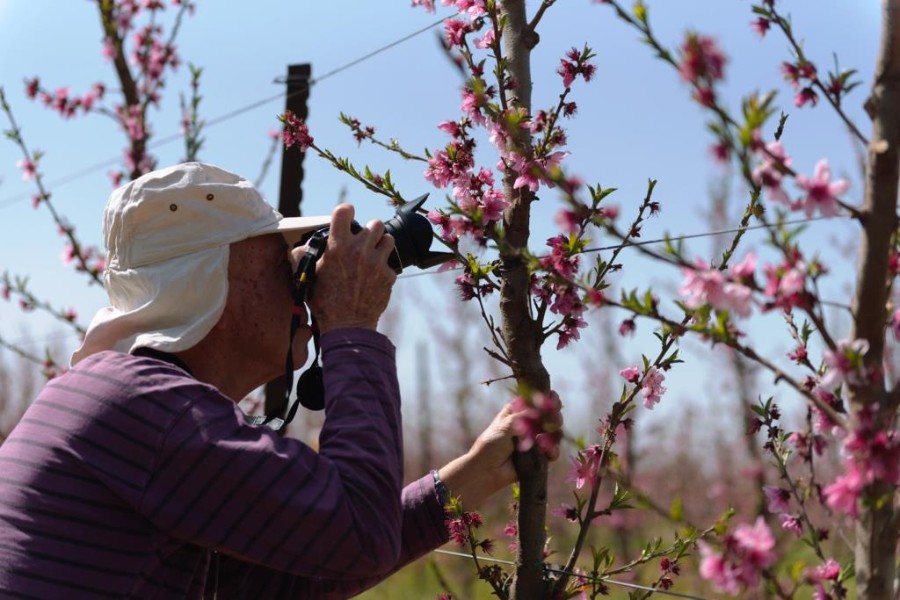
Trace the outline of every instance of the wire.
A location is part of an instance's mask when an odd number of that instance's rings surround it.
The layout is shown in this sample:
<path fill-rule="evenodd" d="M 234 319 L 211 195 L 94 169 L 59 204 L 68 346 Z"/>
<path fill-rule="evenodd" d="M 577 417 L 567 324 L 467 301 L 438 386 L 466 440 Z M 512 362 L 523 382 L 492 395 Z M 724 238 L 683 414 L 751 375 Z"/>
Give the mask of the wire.
<path fill-rule="evenodd" d="M 417 36 L 433 28 L 443 22 L 445 18 L 441 19 L 376 49 L 369 52 L 316 78 L 310 78 L 308 87 L 327 79 Z M 305 93 L 308 88 L 295 91 L 289 96 L 283 91 L 276 94 L 256 101 L 205 121 L 204 128 L 212 127 L 281 98 L 290 97 L 297 94 Z M 59 187 L 106 168 L 118 165 L 121 157 L 114 157 L 102 161 L 60 177 L 48 182 L 48 186 Z M 153 149 L 183 138 L 183 133 L 174 133 L 163 137 L 156 138 L 147 145 L 148 149 Z M 0 201 L 0 209 L 8 207 L 31 197 L 32 193 L 26 192 Z M 274 83 L 284 83 L 286 78 L 275 78 Z"/>
<path fill-rule="evenodd" d="M 784 225 L 791 225 L 837 218 L 853 218 L 848 214 L 838 214 L 840 215 L 822 216 L 784 221 L 774 224 L 749 225 L 742 227 L 698 233 L 686 234 L 636 242 L 627 241 L 624 245 L 620 244 L 584 249 L 579 253 L 589 253 L 616 249 L 621 246 L 624 248 L 650 245 L 654 244 L 730 234 L 745 231 L 772 228 Z M 397 279 L 439 274 L 437 269 L 401 275 Z M 455 267 L 446 271 L 458 270 L 462 267 Z"/>
<path fill-rule="evenodd" d="M 729 229 L 712 231 L 703 233 L 687 234 L 679 236 L 661 238 L 636 242 L 627 241 L 624 245 L 624 247 L 649 245 L 669 241 L 677 241 L 730 234 L 745 231 L 774 228 L 778 226 L 799 224 L 816 221 L 836 218 L 851 218 L 852 215 L 839 214 L 839 215 L 822 216 L 783 221 L 775 224 L 750 225 Z M 588 248 L 582 251 L 582 253 L 596 252 L 617 249 L 621 244 L 595 248 Z"/>
<path fill-rule="evenodd" d="M 634 589 L 649 591 L 660 594 L 665 595 L 693 600 L 707 600 L 706 598 L 699 596 L 665 590 L 659 588 L 626 582 L 609 578 L 596 577 L 584 574 L 571 572 L 544 565 L 544 570 L 559 574 L 564 574 L 582 579 Z M 470 554 L 446 550 L 437 549 L 432 552 L 446 555 L 465 558 L 473 558 Z M 476 556 L 479 560 L 514 566 L 515 562 L 486 556 Z"/>

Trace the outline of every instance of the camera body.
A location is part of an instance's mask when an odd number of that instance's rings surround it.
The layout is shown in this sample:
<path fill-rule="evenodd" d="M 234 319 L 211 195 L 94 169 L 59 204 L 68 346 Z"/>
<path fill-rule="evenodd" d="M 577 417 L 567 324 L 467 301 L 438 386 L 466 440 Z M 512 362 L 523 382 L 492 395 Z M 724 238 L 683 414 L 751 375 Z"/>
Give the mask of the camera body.
<path fill-rule="evenodd" d="M 416 266 L 424 270 L 453 258 L 454 253 L 430 251 L 433 235 L 431 225 L 427 219 L 417 212 L 427 198 L 426 194 L 398 208 L 394 216 L 384 223 L 386 232 L 393 236 L 395 243 L 394 252 L 389 256 L 388 265 L 399 275 L 407 266 Z M 297 386 L 297 399 L 290 408 L 284 420 L 272 417 L 265 421 L 278 430 L 293 419 L 298 403 L 311 410 L 323 410 L 325 394 L 322 369 L 319 363 L 319 334 L 314 326 L 313 339 L 316 349 L 316 355 L 312 365 L 300 375 Z M 318 260 L 326 250 L 330 227 L 326 226 L 315 231 L 305 238 L 306 250 L 298 265 L 293 277 L 293 298 L 296 306 L 303 306 L 315 282 L 315 268 Z M 286 362 L 286 376 L 292 383 L 293 357 L 289 346 Z M 297 312 L 291 321 L 291 341 L 295 335 L 299 322 Z M 351 225 L 351 232 L 356 233 L 363 228 L 354 220 Z"/>
<path fill-rule="evenodd" d="M 385 232 L 391 234 L 395 242 L 394 252 L 389 256 L 388 265 L 399 275 L 405 267 L 414 266 L 425 269 L 454 258 L 452 253 L 431 251 L 430 246 L 433 239 L 433 233 L 430 222 L 416 211 L 421 207 L 429 194 L 425 194 L 414 200 L 399 207 L 393 217 L 384 222 Z M 305 301 L 314 280 L 316 263 L 326 249 L 330 226 L 325 226 L 309 234 L 304 240 L 307 245 L 306 255 L 302 258 L 294 274 L 294 292 L 295 302 L 299 304 Z M 356 234 L 363 227 L 354 220 L 351 225 L 351 231 Z"/>

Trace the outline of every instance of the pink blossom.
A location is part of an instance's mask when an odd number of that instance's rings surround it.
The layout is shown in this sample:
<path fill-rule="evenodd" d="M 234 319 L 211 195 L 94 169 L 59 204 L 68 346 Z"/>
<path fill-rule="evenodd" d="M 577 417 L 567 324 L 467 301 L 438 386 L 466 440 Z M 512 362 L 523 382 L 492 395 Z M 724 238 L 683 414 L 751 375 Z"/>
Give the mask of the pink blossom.
<path fill-rule="evenodd" d="M 762 163 L 754 169 L 751 175 L 753 182 L 765 190 L 770 200 L 781 203 L 787 206 L 791 206 L 791 201 L 782 188 L 783 173 L 781 169 L 789 167 L 792 161 L 786 154 L 781 143 L 777 141 L 766 145 Z"/>
<path fill-rule="evenodd" d="M 665 379 L 664 374 L 655 367 L 651 367 L 646 373 L 642 382 L 641 392 L 644 397 L 644 407 L 651 410 L 659 401 L 661 397 L 667 390 L 661 385 Z"/>
<path fill-rule="evenodd" d="M 595 66 L 587 61 L 586 57 L 590 55 L 588 47 L 583 51 L 573 48 L 567 52 L 565 58 L 560 59 L 560 65 L 556 72 L 563 78 L 564 87 L 570 88 L 574 81 L 579 75 L 587 82 L 592 78 L 596 70 Z"/>
<path fill-rule="evenodd" d="M 896 340 L 900 341 L 900 309 L 896 309 L 891 320 L 890 326 L 892 330 Z"/>
<path fill-rule="evenodd" d="M 499 221 L 503 215 L 503 211 L 508 207 L 508 202 L 504 194 L 499 190 L 492 188 L 483 194 L 481 205 L 482 213 L 482 217 L 485 223 L 491 223 Z"/>
<path fill-rule="evenodd" d="M 777 266 L 770 264 L 764 265 L 763 270 L 767 282 L 763 294 L 771 299 L 766 308 L 778 307 L 789 311 L 792 307 L 806 306 L 809 302 L 809 295 L 806 291 L 805 284 L 807 276 L 807 266 L 802 260 L 798 259 L 793 263 L 786 261 Z"/>
<path fill-rule="evenodd" d="M 461 133 L 462 129 L 459 123 L 454 121 L 445 121 L 438 124 L 438 129 L 447 133 L 453 137 L 459 137 Z"/>
<path fill-rule="evenodd" d="M 865 482 L 861 471 L 855 467 L 851 470 L 835 479 L 835 481 L 823 490 L 827 505 L 834 510 L 854 517 L 858 516 L 858 501 L 865 486 Z"/>
<path fill-rule="evenodd" d="M 828 389 L 834 389 L 839 386 L 845 381 L 852 385 L 863 384 L 865 376 L 863 358 L 869 349 L 868 341 L 861 339 L 851 341 L 847 340 L 838 341 L 836 350 L 825 351 L 824 360 L 828 368 L 821 381 L 822 386 Z"/>
<path fill-rule="evenodd" d="M 120 187 L 124 174 L 120 171 L 116 171 L 110 170 L 107 174 L 110 179 L 111 183 L 113 187 Z"/>
<path fill-rule="evenodd" d="M 448 19 L 444 21 L 444 27 L 447 44 L 452 47 L 459 46 L 463 46 L 464 35 L 472 31 L 471 25 L 459 19 Z"/>
<path fill-rule="evenodd" d="M 289 148 L 296 144 L 301 152 L 305 152 L 315 141 L 310 135 L 306 123 L 291 111 L 288 111 L 279 116 L 279 120 L 284 124 L 284 129 L 282 133 L 282 138 L 286 148 Z"/>
<path fill-rule="evenodd" d="M 485 5 L 485 0 L 442 0 L 442 4 L 446 6 L 455 5 L 457 10 L 461 14 L 466 14 L 473 21 L 486 15 L 487 13 Z"/>
<path fill-rule="evenodd" d="M 467 87 L 462 89 L 462 98 L 461 109 L 473 123 L 483 125 L 488 121 L 481 112 L 481 108 L 485 103 L 497 93 L 493 86 L 489 86 L 482 92 L 477 94 L 471 89 Z"/>
<path fill-rule="evenodd" d="M 536 444 L 541 451 L 546 453 L 559 444 L 562 434 L 560 423 L 560 412 L 563 405 L 555 391 L 547 393 L 534 393 L 531 399 L 527 400 L 520 396 L 515 397 L 511 403 L 513 411 L 521 414 L 514 420 L 514 428 L 518 437 L 518 449 L 523 452 L 528 451 Z"/>
<path fill-rule="evenodd" d="M 817 407 L 813 406 L 811 409 L 813 414 L 813 430 L 818 433 L 829 432 L 835 435 L 839 435 L 839 431 L 835 431 L 836 425 L 828 415 Z M 831 392 L 823 387 L 816 385 L 812 391 L 813 395 L 826 405 L 838 412 L 844 412 L 842 401 Z"/>
<path fill-rule="evenodd" d="M 40 88 L 39 79 L 36 77 L 26 81 L 26 88 L 25 92 L 27 98 L 32 100 L 36 97 L 38 93 Z"/>
<path fill-rule="evenodd" d="M 19 167 L 22 171 L 22 177 L 23 181 L 30 181 L 36 178 L 36 163 L 28 159 L 21 159 L 16 162 L 17 167 Z"/>
<path fill-rule="evenodd" d="M 728 281 L 722 271 L 715 269 L 709 269 L 707 264 L 699 259 L 696 263 L 696 269 L 681 269 L 685 279 L 680 289 L 680 293 L 684 296 L 686 307 L 696 309 L 708 304 L 717 311 L 728 311 L 742 317 L 748 317 L 751 311 L 752 290 L 739 283 Z M 750 264 L 740 264 L 740 272 L 752 271 L 755 259 L 751 259 Z"/>
<path fill-rule="evenodd" d="M 840 564 L 836 562 L 833 558 L 828 558 L 825 563 L 816 567 L 809 572 L 806 578 L 811 582 L 837 581 L 840 575 L 841 569 Z"/>
<path fill-rule="evenodd" d="M 732 595 L 739 594 L 741 587 L 749 588 L 758 585 L 761 571 L 773 564 L 777 558 L 774 553 L 774 537 L 763 519 L 759 517 L 754 525 L 739 525 L 733 533 L 724 536 L 722 553 L 715 552 L 704 542 L 698 542 L 701 554 L 700 576 L 712 583 L 719 590 Z"/>
<path fill-rule="evenodd" d="M 578 214 L 570 209 L 562 208 L 555 214 L 554 221 L 561 229 L 567 233 L 575 233 L 578 229 L 580 221 Z"/>
<path fill-rule="evenodd" d="M 60 257 L 64 264 L 71 264 L 74 260 L 77 255 L 74 247 L 71 243 L 67 243 L 64 248 L 60 256 Z"/>
<path fill-rule="evenodd" d="M 738 546 L 749 560 L 756 565 L 763 567 L 773 564 L 776 558 L 773 552 L 775 541 L 771 531 L 762 517 L 758 517 L 753 525 L 741 525 L 736 528 L 733 534 Z"/>
<path fill-rule="evenodd" d="M 770 27 L 770 20 L 763 17 L 761 17 L 751 22 L 751 25 L 753 29 L 760 37 L 764 37 L 766 33 Z"/>
<path fill-rule="evenodd" d="M 481 49 L 488 49 L 492 46 L 495 41 L 496 36 L 495 31 L 493 27 L 489 27 L 487 31 L 483 37 L 474 39 L 474 43 L 475 47 Z"/>
<path fill-rule="evenodd" d="M 600 461 L 602 449 L 596 445 L 592 445 L 585 449 L 578 452 L 577 456 L 571 458 L 572 466 L 566 478 L 566 482 L 574 483 L 576 489 L 581 489 L 587 482 L 592 489 L 596 486 L 599 480 L 599 473 Z"/>
<path fill-rule="evenodd" d="M 781 514 L 781 525 L 784 530 L 792 532 L 798 537 L 802 535 L 802 525 L 798 517 L 787 514 Z"/>
<path fill-rule="evenodd" d="M 798 208 L 803 208 L 808 218 L 812 217 L 817 210 L 824 216 L 833 216 L 838 214 L 840 208 L 837 197 L 845 193 L 849 188 L 849 182 L 845 179 L 840 179 L 831 183 L 831 173 L 826 159 L 822 159 L 816 165 L 813 177 L 809 178 L 801 174 L 797 175 L 796 180 L 799 187 L 807 192 L 807 198 L 800 200 Z"/>
<path fill-rule="evenodd" d="M 637 367 L 632 366 L 619 371 L 619 374 L 629 382 L 631 383 L 635 383 L 639 380 L 641 372 Z"/>
<path fill-rule="evenodd" d="M 445 187 L 451 183 L 459 183 L 465 188 L 469 182 L 469 177 L 474 164 L 474 160 L 470 151 L 460 141 L 453 141 L 443 150 L 436 151 L 428 161 L 428 166 L 424 175 L 425 179 L 432 182 L 436 187 L 441 188 Z"/>
<path fill-rule="evenodd" d="M 748 252 L 740 262 L 730 267 L 729 271 L 734 279 L 741 281 L 752 280 L 753 278 L 756 266 L 756 256 L 754 252 Z"/>
<path fill-rule="evenodd" d="M 735 569 L 727 563 L 724 556 L 714 551 L 707 543 L 701 541 L 697 543 L 700 550 L 701 558 L 699 573 L 702 578 L 710 582 L 720 591 L 733 595 L 738 595 L 740 588 L 735 573 Z"/>
<path fill-rule="evenodd" d="M 103 41 L 103 47 L 101 53 L 106 60 L 111 61 L 116 57 L 116 47 L 110 38 L 105 38 Z"/>
<path fill-rule="evenodd" d="M 618 332 L 620 336 L 633 335 L 636 328 L 636 324 L 634 319 L 624 319 L 620 324 L 618 328 Z"/>
<path fill-rule="evenodd" d="M 424 7 L 430 14 L 435 12 L 434 0 L 412 0 L 411 6 L 413 7 L 420 6 Z"/>
<path fill-rule="evenodd" d="M 576 507 L 566 504 L 562 504 L 558 507 L 550 511 L 552 515 L 561 517 L 572 522 L 577 522 L 579 517 Z"/>
<path fill-rule="evenodd" d="M 731 154 L 731 147 L 725 143 L 720 142 L 712 145 L 710 148 L 710 153 L 715 160 L 719 162 L 726 163 L 730 160 Z"/>
<path fill-rule="evenodd" d="M 517 161 L 511 162 L 510 167 L 517 176 L 513 185 L 514 189 L 525 187 L 529 188 L 533 192 L 537 192 L 540 184 L 539 169 L 534 161 L 526 161 L 523 157 L 516 155 Z"/>
<path fill-rule="evenodd" d="M 694 33 L 688 33 L 681 47 L 681 60 L 679 64 L 679 70 L 684 80 L 695 84 L 701 80 L 713 81 L 723 79 L 724 73 L 725 57 L 712 38 Z"/>
<path fill-rule="evenodd" d="M 794 103 L 796 107 L 801 108 L 807 104 L 814 106 L 818 103 L 818 95 L 812 87 L 805 87 L 795 94 Z"/>
<path fill-rule="evenodd" d="M 763 490 L 767 501 L 767 508 L 770 513 L 778 513 L 787 512 L 789 508 L 788 503 L 790 499 L 790 495 L 788 491 L 778 487 L 772 486 L 764 486 Z"/>

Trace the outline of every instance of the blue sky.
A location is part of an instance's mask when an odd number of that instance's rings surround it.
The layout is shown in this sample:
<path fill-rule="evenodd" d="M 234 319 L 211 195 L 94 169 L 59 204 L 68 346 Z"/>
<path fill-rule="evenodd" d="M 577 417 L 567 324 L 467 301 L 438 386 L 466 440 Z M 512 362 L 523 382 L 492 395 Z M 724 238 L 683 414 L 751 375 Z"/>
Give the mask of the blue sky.
<path fill-rule="evenodd" d="M 688 99 L 689 91 L 671 68 L 660 62 L 608 8 L 585 0 L 563 0 L 546 12 L 533 58 L 535 107 L 550 107 L 562 89 L 554 70 L 565 50 L 588 43 L 596 52 L 597 75 L 589 85 L 576 84 L 572 97 L 580 104 L 577 118 L 567 124 L 572 155 L 566 166 L 590 183 L 619 188 L 613 199 L 628 219 L 643 195 L 649 178 L 658 179 L 656 198 L 663 203 L 663 214 L 644 229 L 645 238 L 706 231 L 709 188 L 723 171 L 709 160 L 710 136 L 704 131 L 704 114 Z M 184 22 L 178 42 L 183 60 L 203 67 L 201 114 L 209 120 L 277 94 L 282 88 L 273 82 L 292 63 L 311 62 L 314 78 L 434 22 L 448 10 L 432 15 L 401 2 L 315 2 L 200 1 L 195 15 Z M 99 218 L 110 187 L 105 167 L 57 186 L 52 183 L 120 155 L 125 142 L 110 120 L 97 115 L 66 121 L 23 97 L 23 79 L 37 75 L 48 88 L 67 85 L 80 94 L 97 80 L 113 84 L 112 69 L 100 56 L 100 22 L 92 3 L 51 0 L 0 0 L 0 79 L 29 145 L 47 153 L 41 165 L 56 204 L 86 244 L 100 244 Z M 422 178 L 422 164 L 405 162 L 372 147 L 358 147 L 336 117 L 343 110 L 416 152 L 446 142 L 436 123 L 458 117 L 460 78 L 437 47 L 435 28 L 312 87 L 309 127 L 319 144 L 379 171 L 390 168 L 399 189 L 410 198 L 431 191 L 430 206 L 440 206 L 444 194 Z M 751 3 L 744 0 L 650 0 L 650 15 L 659 39 L 673 48 L 687 29 L 713 35 L 729 58 L 724 93 L 734 108 L 750 90 L 778 89 L 780 105 L 791 114 L 784 139 L 797 171 L 811 173 L 817 159 L 828 157 L 836 174 L 852 180 L 848 201 L 859 202 L 862 191 L 853 146 L 835 114 L 824 105 L 815 110 L 796 110 L 777 66 L 789 57 L 786 41 L 776 33 L 761 41 L 750 29 Z M 19 150 L 4 140 L 0 149 L 0 269 L 30 277 L 31 290 L 59 307 L 75 307 L 85 325 L 105 296 L 59 260 L 63 245 L 46 210 L 33 210 L 28 199 L 34 191 L 15 168 Z M 861 107 L 870 86 L 877 44 L 879 2 L 782 1 L 808 54 L 824 72 L 838 55 L 842 68 L 857 68 L 863 83 L 847 100 L 847 110 L 866 134 L 870 129 Z M 275 100 L 207 129 L 201 158 L 254 179 L 258 173 L 283 101 Z M 445 300 L 452 293 L 447 277 L 409 277 L 398 282 L 397 304 L 415 297 L 424 308 L 399 310 L 388 320 L 402 342 L 401 358 L 409 363 L 417 343 L 433 338 L 423 321 L 452 318 Z M 314 156 L 306 158 L 305 214 L 327 213 L 344 190 L 363 220 L 390 214 L 383 202 Z M 851 272 L 854 228 L 846 222 L 812 224 L 805 240 L 831 262 L 843 258 L 829 291 L 842 297 Z M 40 315 L 24 315 L 10 303 L 0 303 L 0 335 L 9 340 L 48 340 L 65 329 Z M 178 132 L 178 92 L 187 91 L 188 73 L 183 67 L 169 81 L 161 108 L 152 115 L 157 138 Z M 678 276 L 631 256 L 625 254 L 624 288 L 657 284 L 664 296 L 678 283 Z M 551 191 L 535 208 L 535 248 L 555 230 L 551 219 L 558 205 Z M 580 381 L 570 368 L 576 350 L 555 354 L 553 341 L 544 350 L 556 380 Z M 693 397 L 699 365 L 670 376 L 670 395 Z M 635 339 L 621 348 L 626 360 L 657 350 L 646 324 Z M 154 149 L 162 166 L 179 160 L 184 151 L 177 141 Z M 277 205 L 278 159 L 261 189 Z M 747 326 L 770 341 L 769 328 L 781 326 L 778 318 Z M 413 389 L 413 366 L 406 364 L 403 386 Z M 709 239 L 689 246 L 708 257 Z M 436 371 L 441 369 L 440 349 L 431 349 Z M 736 215 L 743 197 L 738 186 L 734 198 Z M 483 162 L 491 166 L 495 159 L 485 152 Z M 759 243 L 763 236 L 750 234 L 749 242 Z"/>

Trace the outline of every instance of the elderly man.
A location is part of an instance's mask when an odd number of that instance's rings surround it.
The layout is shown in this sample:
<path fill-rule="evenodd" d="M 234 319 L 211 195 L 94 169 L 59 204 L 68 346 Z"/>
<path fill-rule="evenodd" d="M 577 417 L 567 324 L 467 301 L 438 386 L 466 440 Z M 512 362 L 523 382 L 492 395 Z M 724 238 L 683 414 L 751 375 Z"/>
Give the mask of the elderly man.
<path fill-rule="evenodd" d="M 73 359 L 73 369 L 47 384 L 0 450 L 0 595 L 27 598 L 307 598 L 351 596 L 447 540 L 443 504 L 451 492 L 471 508 L 516 479 L 511 460 L 513 414 L 505 407 L 466 454 L 403 488 L 400 398 L 392 343 L 375 330 L 396 276 L 386 263 L 394 243 L 379 220 L 352 234 L 353 207 L 338 205 L 331 217 L 327 250 L 316 265 L 316 287 L 308 303 L 321 334 L 326 414 L 318 451 L 264 427 L 249 424 L 235 402 L 284 371 L 292 310 L 306 324 L 307 314 L 292 301 L 292 272 L 303 250 L 289 246 L 300 235 L 329 223 L 327 218 L 281 218 L 246 180 L 209 164 L 187 163 L 145 175 L 114 192 L 105 209 L 103 227 L 108 253 L 106 280 L 111 305 L 97 313 Z M 294 368 L 305 363 L 311 328 L 304 324 L 293 338 Z"/>

